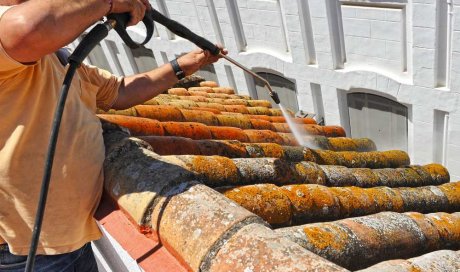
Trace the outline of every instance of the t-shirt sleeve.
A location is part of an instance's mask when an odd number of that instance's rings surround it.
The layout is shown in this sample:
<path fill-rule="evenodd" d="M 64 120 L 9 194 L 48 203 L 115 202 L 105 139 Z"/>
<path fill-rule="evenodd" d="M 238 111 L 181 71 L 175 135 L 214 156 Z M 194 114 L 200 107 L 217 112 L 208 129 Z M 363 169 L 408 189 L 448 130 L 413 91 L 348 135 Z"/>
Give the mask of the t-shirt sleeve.
<path fill-rule="evenodd" d="M 83 69 L 86 76 L 85 80 L 89 81 L 90 85 L 97 86 L 96 97 L 96 103 L 97 107 L 101 109 L 106 111 L 110 109 L 112 105 L 117 101 L 119 88 L 123 81 L 123 77 L 119 77 L 114 75 L 108 71 L 95 67 L 96 66 L 82 64 L 81 69 Z"/>
<path fill-rule="evenodd" d="M 19 73 L 24 70 L 27 66 L 17 61 L 10 57 L 4 49 L 1 40 L 2 37 L 0 35 L 0 80 L 6 79 L 11 77 Z M 10 7 L 0 6 L 0 21 L 3 15 Z"/>

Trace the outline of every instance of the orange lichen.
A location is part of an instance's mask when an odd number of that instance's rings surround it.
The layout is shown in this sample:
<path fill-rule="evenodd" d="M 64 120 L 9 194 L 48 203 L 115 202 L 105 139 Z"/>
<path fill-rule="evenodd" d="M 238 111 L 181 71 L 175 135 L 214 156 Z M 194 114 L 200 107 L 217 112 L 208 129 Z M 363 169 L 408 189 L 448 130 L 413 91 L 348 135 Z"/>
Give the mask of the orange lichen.
<path fill-rule="evenodd" d="M 291 133 L 291 130 L 288 124 L 286 123 L 273 123 L 273 127 L 274 127 L 276 132 Z"/>
<path fill-rule="evenodd" d="M 264 157 L 277 158 L 283 158 L 284 156 L 284 152 L 282 146 L 272 143 L 259 143 L 261 144 L 256 144 L 260 147 L 261 147 L 264 153 Z"/>
<path fill-rule="evenodd" d="M 266 100 L 248 100 L 248 106 L 253 107 L 258 107 L 271 108 L 272 106 L 270 102 Z"/>
<path fill-rule="evenodd" d="M 140 105 L 135 107 L 136 110 L 139 116 L 153 119 L 164 122 L 165 121 L 177 122 L 181 122 L 185 120 L 182 114 L 181 110 L 176 107 L 170 106 L 154 106 Z"/>
<path fill-rule="evenodd" d="M 165 134 L 164 128 L 161 122 L 155 120 L 144 118 L 119 115 L 101 114 L 98 117 L 112 123 L 128 128 L 134 136 L 153 135 L 161 136 Z"/>
<path fill-rule="evenodd" d="M 326 184 L 326 180 L 327 180 L 325 173 L 319 167 L 316 163 L 308 162 L 302 162 L 294 165 L 295 170 L 299 176 L 299 181 L 302 183 L 315 184 L 319 184 L 323 185 Z"/>
<path fill-rule="evenodd" d="M 272 123 L 267 121 L 256 119 L 252 119 L 251 117 L 250 121 L 253 129 L 262 130 L 269 130 L 276 131 L 276 130 L 272 124 Z"/>
<path fill-rule="evenodd" d="M 299 146 L 299 144 L 296 139 L 294 135 L 291 133 L 278 133 L 278 134 L 283 140 L 283 145 L 290 146 Z"/>
<path fill-rule="evenodd" d="M 166 135 L 171 136 L 176 136 L 185 137 L 197 140 L 206 139 L 212 139 L 212 135 L 208 127 L 204 125 L 199 123 L 183 122 L 163 122 L 162 124 Z"/>
<path fill-rule="evenodd" d="M 450 176 L 448 170 L 443 166 L 439 164 L 429 164 L 422 167 L 429 172 L 432 177 L 433 180 L 436 181 L 437 184 L 442 184 L 450 181 Z"/>
<path fill-rule="evenodd" d="M 338 126 L 324 126 L 323 129 L 323 135 L 327 137 L 346 137 L 346 133 L 344 129 L 342 127 Z"/>
<path fill-rule="evenodd" d="M 338 165 L 337 159 L 334 152 L 326 150 L 311 150 L 312 155 L 314 156 L 315 160 L 318 164 L 325 165 Z"/>
<path fill-rule="evenodd" d="M 224 105 L 225 111 L 230 112 L 232 112 L 244 114 L 249 114 L 249 112 L 246 106 L 242 105 Z"/>
<path fill-rule="evenodd" d="M 391 163 L 390 167 L 393 168 L 410 165 L 410 159 L 407 153 L 403 151 L 397 150 L 391 150 L 385 152 L 384 155 L 387 159 L 387 160 L 391 162 Z"/>
<path fill-rule="evenodd" d="M 181 112 L 184 117 L 185 122 L 196 122 L 208 125 L 209 126 L 215 126 L 219 125 L 219 122 L 215 114 L 212 113 L 207 111 L 197 110 L 190 110 L 182 109 Z"/>
<path fill-rule="evenodd" d="M 270 116 L 283 116 L 283 114 L 281 110 L 279 109 L 269 109 L 270 113 Z"/>
<path fill-rule="evenodd" d="M 270 184 L 261 184 L 257 185 L 252 185 L 220 190 L 224 195 L 265 220 L 272 225 L 289 225 L 292 217 L 291 204 L 289 200 L 281 191 L 277 186 Z"/>
<path fill-rule="evenodd" d="M 254 143 L 272 143 L 283 144 L 284 142 L 283 138 L 280 136 L 275 132 L 268 130 L 244 130 L 245 134 L 248 136 L 249 142 Z"/>
<path fill-rule="evenodd" d="M 450 211 L 456 211 L 460 210 L 460 182 L 455 182 L 451 183 L 447 183 L 440 186 L 439 187 L 441 191 L 445 194 L 448 200 L 451 207 Z"/>
<path fill-rule="evenodd" d="M 216 187 L 217 186 L 221 186 L 224 184 L 236 184 L 239 180 L 238 170 L 236 166 L 232 160 L 228 158 L 219 156 L 204 157 L 202 156 L 192 156 L 190 162 L 191 170 L 197 173 L 204 178 L 205 183 L 210 186 Z"/>
<path fill-rule="evenodd" d="M 241 142 L 248 142 L 249 140 L 247 136 L 243 130 L 239 128 L 231 127 L 225 127 L 212 126 L 208 127 L 211 132 L 213 139 L 224 140 L 237 140 Z"/>
<path fill-rule="evenodd" d="M 318 226 L 313 226 L 305 227 L 303 230 L 306 236 L 308 242 L 311 244 L 312 248 L 308 248 L 314 252 L 318 252 L 318 250 L 332 249 L 339 252 L 344 250 L 347 244 L 349 239 L 349 235 L 344 229 L 333 223 L 325 223 Z"/>
<path fill-rule="evenodd" d="M 425 216 L 436 228 L 443 242 L 446 247 L 452 247 L 456 248 L 460 246 L 460 214 L 458 213 L 451 214 L 445 213 L 439 213 L 429 214 Z"/>
<path fill-rule="evenodd" d="M 216 115 L 217 118 L 220 126 L 234 127 L 244 129 L 252 129 L 252 125 L 250 120 L 247 116 L 241 115 L 226 115 L 222 114 L 220 115 Z"/>
<path fill-rule="evenodd" d="M 269 108 L 263 107 L 247 107 L 249 114 L 254 115 L 269 115 L 271 114 Z"/>

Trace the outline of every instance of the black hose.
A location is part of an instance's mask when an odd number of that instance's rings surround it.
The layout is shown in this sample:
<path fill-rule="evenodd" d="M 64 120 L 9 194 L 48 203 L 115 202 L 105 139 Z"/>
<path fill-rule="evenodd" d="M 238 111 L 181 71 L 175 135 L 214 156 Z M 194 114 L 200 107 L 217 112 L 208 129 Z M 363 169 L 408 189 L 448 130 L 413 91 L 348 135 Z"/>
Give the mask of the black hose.
<path fill-rule="evenodd" d="M 31 243 L 28 255 L 25 271 L 28 272 L 32 272 L 34 268 L 36 253 L 39 241 L 44 215 L 52 171 L 55 151 L 60 129 L 60 126 L 64 110 L 67 97 L 71 83 L 76 71 L 83 61 L 95 46 L 106 37 L 113 26 L 113 22 L 104 22 L 106 23 L 96 25 L 84 38 L 69 58 L 69 67 L 64 79 L 61 89 L 61 92 L 52 123 L 51 132 L 42 181 L 42 184 L 37 209 Z"/>
<path fill-rule="evenodd" d="M 39 202 L 37 207 L 37 211 L 35 219 L 35 224 L 33 229 L 32 240 L 27 260 L 25 271 L 29 272 L 33 271 L 37 248 L 41 230 L 47 198 L 54 158 L 55 151 L 61 122 L 66 100 L 71 83 L 78 66 L 79 65 L 71 64 L 65 77 L 64 82 L 61 88 L 61 93 L 54 116 L 49 144 L 47 154 L 41 188 Z"/>

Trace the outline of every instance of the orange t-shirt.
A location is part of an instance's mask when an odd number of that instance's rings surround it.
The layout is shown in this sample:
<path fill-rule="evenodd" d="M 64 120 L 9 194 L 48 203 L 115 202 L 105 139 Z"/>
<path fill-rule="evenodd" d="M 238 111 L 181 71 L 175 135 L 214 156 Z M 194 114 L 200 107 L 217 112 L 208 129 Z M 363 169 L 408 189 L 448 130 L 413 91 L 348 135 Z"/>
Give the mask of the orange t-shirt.
<path fill-rule="evenodd" d="M 36 211 L 53 116 L 66 70 L 54 54 L 47 55 L 32 65 L 21 64 L 9 57 L 0 44 L 0 108 L 3 113 L 0 123 L 0 244 L 6 242 L 14 254 L 27 255 L 29 248 Z M 116 100 L 122 79 L 114 76 L 108 72 L 91 66 L 82 65 L 74 77 L 67 100 L 60 130 L 47 202 L 38 251 L 39 254 L 59 254 L 74 251 L 90 241 L 100 238 L 101 233 L 93 216 L 101 197 L 103 186 L 103 164 L 105 153 L 100 122 L 95 115 L 96 107 L 108 109 Z M 9 7 L 0 7 L 0 17 L 6 11 Z"/>

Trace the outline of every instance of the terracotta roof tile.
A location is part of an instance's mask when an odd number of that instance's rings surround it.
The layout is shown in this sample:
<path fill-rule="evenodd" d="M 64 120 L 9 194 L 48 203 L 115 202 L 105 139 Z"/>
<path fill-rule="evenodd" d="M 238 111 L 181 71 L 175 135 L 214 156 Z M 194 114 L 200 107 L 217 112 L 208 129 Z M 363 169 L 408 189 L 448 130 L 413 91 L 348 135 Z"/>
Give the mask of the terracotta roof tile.
<path fill-rule="evenodd" d="M 439 164 L 411 165 L 408 153 L 399 150 L 379 151 L 372 139 L 347 139 L 343 128 L 335 126 L 318 126 L 312 118 L 293 118 L 299 128 L 317 135 L 304 136 L 304 140 L 314 148 L 300 147 L 280 110 L 272 108 L 270 102 L 235 94 L 233 89 L 218 86 L 215 82 L 206 82 L 199 78 L 188 78 L 175 88 L 139 106 L 122 111 L 101 112 L 100 118 L 128 128 L 132 135 L 138 135 L 142 141 L 113 125 L 103 123 L 107 158 L 104 167 L 106 175 L 105 190 L 108 197 L 116 202 L 136 230 L 148 237 L 156 237 L 164 256 L 174 265 L 183 264 L 182 268 L 194 271 L 244 271 L 249 268 L 259 271 L 347 271 L 337 265 L 350 269 L 362 269 L 390 259 L 412 259 L 382 263 L 365 271 L 412 271 L 406 269 L 429 269 L 442 266 L 435 256 L 445 260 L 447 267 L 456 267 L 452 261 L 458 252 L 442 251 L 419 257 L 421 254 L 442 249 L 460 249 L 460 183 L 449 183 L 450 177 L 446 168 Z M 161 263 L 159 255 L 152 254 L 145 257 L 142 262 Z M 110 220 L 110 231 L 116 233 L 116 220 Z M 153 266 L 142 266 L 148 271 Z"/>

